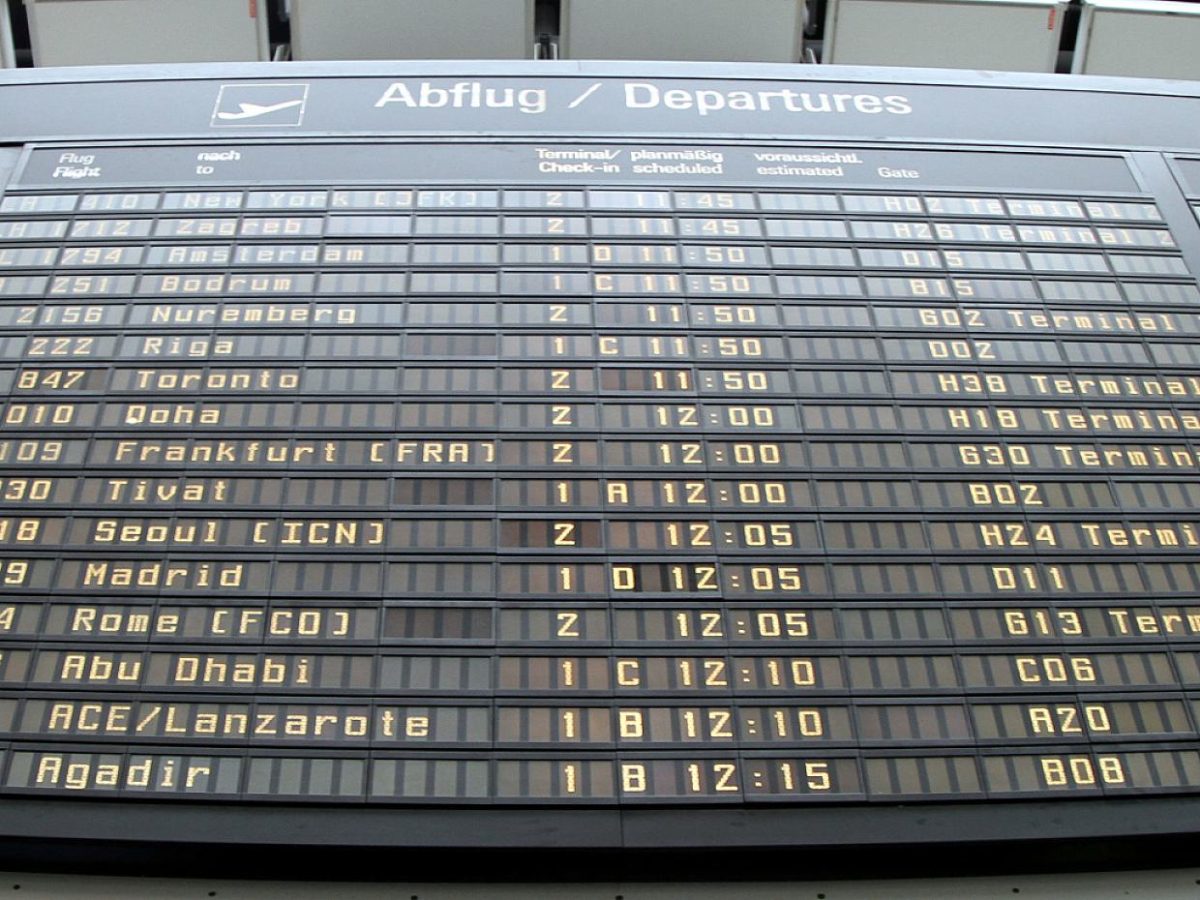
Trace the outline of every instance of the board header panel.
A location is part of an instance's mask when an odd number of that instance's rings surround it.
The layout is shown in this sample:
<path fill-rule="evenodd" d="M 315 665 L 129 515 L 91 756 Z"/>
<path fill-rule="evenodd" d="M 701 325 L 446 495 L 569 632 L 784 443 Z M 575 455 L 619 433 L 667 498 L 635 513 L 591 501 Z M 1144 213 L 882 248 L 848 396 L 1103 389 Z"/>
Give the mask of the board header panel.
<path fill-rule="evenodd" d="M 879 70 L 837 69 L 852 75 L 841 81 L 778 76 L 784 69 L 764 66 L 765 77 L 712 78 L 699 75 L 703 67 L 679 65 L 650 77 L 588 76 L 569 64 L 514 64 L 488 76 L 288 77 L 271 65 L 197 68 L 204 76 L 180 81 L 120 79 L 119 73 L 96 70 L 105 80 L 70 83 L 0 82 L 0 112 L 9 135 L 21 140 L 161 138 L 307 135 L 522 134 L 675 136 L 686 135 L 917 140 L 1018 144 L 1200 148 L 1200 96 L 1157 94 L 1142 81 L 1112 79 L 1077 80 L 1067 90 L 1052 78 L 1007 84 L 1002 79 L 970 85 L 921 84 L 923 72 L 889 71 L 886 79 L 872 78 Z"/>
<path fill-rule="evenodd" d="M 812 146 L 796 147 L 705 144 L 640 145 L 583 143 L 430 144 L 423 142 L 400 144 L 214 144 L 125 148 L 93 146 L 35 150 L 15 183 L 21 188 L 196 186 L 208 181 L 224 184 L 385 183 L 402 171 L 406 181 L 432 184 L 460 181 L 472 175 L 477 182 L 523 182 L 569 184 L 582 182 L 721 185 L 894 187 L 1023 191 L 1067 190 L 1124 194 L 1138 190 L 1126 159 L 1114 156 L 882 149 Z"/>

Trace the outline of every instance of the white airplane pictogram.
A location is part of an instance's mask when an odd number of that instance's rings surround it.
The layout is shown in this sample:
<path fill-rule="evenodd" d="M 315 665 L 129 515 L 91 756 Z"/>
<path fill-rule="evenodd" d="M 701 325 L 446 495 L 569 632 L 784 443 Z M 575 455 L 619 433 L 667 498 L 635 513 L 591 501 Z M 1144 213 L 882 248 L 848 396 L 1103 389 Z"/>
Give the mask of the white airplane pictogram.
<path fill-rule="evenodd" d="M 238 103 L 240 112 L 217 112 L 217 118 L 224 120 L 240 120 L 259 117 L 266 114 L 301 105 L 304 101 L 297 99 L 269 105 L 262 105 L 249 102 Z"/>

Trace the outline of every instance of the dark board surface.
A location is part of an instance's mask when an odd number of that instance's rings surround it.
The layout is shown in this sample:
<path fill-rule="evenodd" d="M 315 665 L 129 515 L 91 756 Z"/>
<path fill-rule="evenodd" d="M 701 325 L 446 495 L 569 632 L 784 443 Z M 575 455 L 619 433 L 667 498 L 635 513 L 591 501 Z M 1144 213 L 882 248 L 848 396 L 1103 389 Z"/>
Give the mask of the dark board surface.
<path fill-rule="evenodd" d="M 1200 142 L 1200 94 L 1195 83 L 1103 78 L 1052 79 L 1034 75 L 917 70 L 737 65 L 543 63 L 538 66 L 460 61 L 450 63 L 296 64 L 268 69 L 256 65 L 127 67 L 0 73 L 6 96 L 0 106 L 8 134 L 18 139 L 125 139 L 132 135 L 174 138 L 332 134 L 352 135 L 493 134 L 770 136 L 797 139 L 929 140 L 1049 146 L 1098 146 L 1194 149 Z"/>
<path fill-rule="evenodd" d="M 1127 838 L 1189 835 L 1200 776 L 1200 313 L 1196 101 L 1183 86 L 1013 80 L 996 84 L 874 83 L 871 71 L 804 83 L 764 68 L 738 80 L 692 68 L 634 76 L 527 66 L 473 77 L 237 68 L 168 80 L 95 71 L 95 80 L 0 83 L 8 143 L 0 203 L 0 641 L 0 811 L 16 834 L 88 840 L 384 847 L 811 848 Z"/>

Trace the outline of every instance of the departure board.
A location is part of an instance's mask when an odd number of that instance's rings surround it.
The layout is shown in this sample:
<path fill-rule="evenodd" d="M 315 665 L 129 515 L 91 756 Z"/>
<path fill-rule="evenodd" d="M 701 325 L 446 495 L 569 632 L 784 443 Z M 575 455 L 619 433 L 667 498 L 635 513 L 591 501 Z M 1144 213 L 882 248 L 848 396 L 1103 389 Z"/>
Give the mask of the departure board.
<path fill-rule="evenodd" d="M 186 815 L 199 801 L 231 808 L 452 808 L 485 819 L 500 809 L 734 811 L 1003 806 L 1002 801 L 1106 798 L 1131 815 L 1149 798 L 1200 794 L 1200 141 L 1192 114 L 1176 116 L 1176 139 L 1145 147 L 1160 102 L 1195 111 L 1197 97 L 1011 89 L 992 97 L 970 86 L 708 82 L 537 75 L 527 68 L 518 80 L 288 78 L 47 84 L 13 78 L 0 87 L 15 114 L 52 92 L 111 90 L 143 125 L 7 125 L 0 211 L 0 797 L 105 800 Z M 1117 139 L 1087 132 L 1066 145 L 1050 123 L 1019 123 L 1006 143 L 980 135 L 988 107 L 1033 102 L 1140 108 Z M 168 127 L 138 116 L 196 94 L 205 100 Z M 370 101 L 343 123 L 354 90 Z M 985 108 L 952 117 L 950 101 Z"/>

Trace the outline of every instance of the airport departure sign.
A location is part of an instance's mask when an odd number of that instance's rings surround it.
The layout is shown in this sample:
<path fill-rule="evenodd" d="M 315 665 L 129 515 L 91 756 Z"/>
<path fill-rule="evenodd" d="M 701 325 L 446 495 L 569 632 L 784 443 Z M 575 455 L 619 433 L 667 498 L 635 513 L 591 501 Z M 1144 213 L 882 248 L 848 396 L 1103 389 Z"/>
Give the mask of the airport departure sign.
<path fill-rule="evenodd" d="M 945 133 L 894 143 L 875 137 L 941 89 L 774 87 L 773 112 L 851 120 L 844 138 L 567 133 L 547 97 L 590 94 L 567 79 L 491 94 L 390 81 L 359 117 L 457 107 L 461 130 L 440 135 L 310 133 L 303 117 L 329 82 L 180 83 L 211 98 L 194 135 L 16 136 L 0 206 L 0 794 L 172 801 L 291 802 L 347 806 L 752 807 L 1197 793 L 1200 782 L 1200 161 L 1184 152 L 1118 146 L 948 145 Z M 646 129 L 642 101 L 704 119 L 739 111 L 736 96 L 649 81 L 624 93 L 629 120 Z M 468 100 L 514 119 L 533 134 L 474 134 Z"/>

